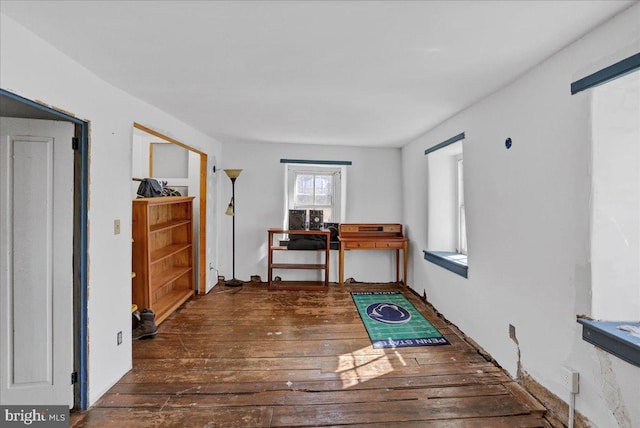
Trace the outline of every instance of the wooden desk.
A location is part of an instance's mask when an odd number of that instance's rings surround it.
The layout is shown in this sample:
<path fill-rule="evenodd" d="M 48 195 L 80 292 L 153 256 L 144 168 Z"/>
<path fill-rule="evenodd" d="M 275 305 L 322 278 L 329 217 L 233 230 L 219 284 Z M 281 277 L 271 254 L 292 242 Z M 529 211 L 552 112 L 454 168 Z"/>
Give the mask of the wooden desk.
<path fill-rule="evenodd" d="M 268 244 L 269 248 L 268 259 L 268 290 L 328 290 L 329 278 L 330 242 L 330 230 L 288 230 L 272 228 L 268 230 Z M 326 248 L 315 250 L 289 250 L 287 246 L 283 246 L 278 243 L 274 243 L 274 236 L 279 234 L 298 235 L 323 235 L 326 239 Z M 274 263 L 274 251 L 301 251 L 324 252 L 324 263 L 315 264 L 293 263 Z M 294 269 L 317 270 L 324 270 L 324 281 L 273 281 L 273 269 Z"/>
<path fill-rule="evenodd" d="M 400 286 L 399 269 L 400 250 L 403 250 L 403 282 L 406 288 L 407 266 L 408 238 L 403 237 L 402 228 L 402 224 L 340 224 L 339 229 L 339 284 L 342 286 L 344 282 L 344 250 L 395 250 L 396 254 L 396 283 Z"/>

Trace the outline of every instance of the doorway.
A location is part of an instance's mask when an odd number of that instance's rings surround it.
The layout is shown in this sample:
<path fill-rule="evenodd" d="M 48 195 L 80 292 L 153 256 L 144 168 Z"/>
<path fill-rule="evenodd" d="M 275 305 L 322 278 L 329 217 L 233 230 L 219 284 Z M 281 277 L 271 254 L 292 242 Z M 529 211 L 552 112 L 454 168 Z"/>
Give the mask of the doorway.
<path fill-rule="evenodd" d="M 212 282 L 207 280 L 206 224 L 207 216 L 207 175 L 208 155 L 184 143 L 142 125 L 134 122 L 134 140 L 132 144 L 136 144 L 136 134 L 146 135 L 146 142 L 143 149 L 144 155 L 139 157 L 145 165 L 142 171 L 149 171 L 145 177 L 136 177 L 136 166 L 134 166 L 134 178 L 154 177 L 161 162 L 157 162 L 163 157 L 172 156 L 176 159 L 175 152 L 172 148 L 180 147 L 189 152 L 185 160 L 186 164 L 197 164 L 192 168 L 187 166 L 187 170 L 192 169 L 194 173 L 197 190 L 194 194 L 186 190 L 190 196 L 195 196 L 194 220 L 195 226 L 194 234 L 196 247 L 194 264 L 196 268 L 196 293 L 205 294 L 212 288 L 207 285 Z M 184 191 L 189 187 L 189 180 L 184 178 L 177 178 L 173 186 L 169 181 L 168 186 L 175 188 L 185 196 Z M 171 144 L 165 150 L 164 144 Z M 136 158 L 135 152 L 132 158 Z M 150 148 L 146 149 L 147 143 Z M 182 157 L 178 154 L 178 158 Z"/>
<path fill-rule="evenodd" d="M 39 404 L 54 402 L 85 410 L 88 404 L 87 287 L 87 240 L 89 123 L 0 88 L 0 114 L 3 118 L 2 167 L 3 183 L 13 183 L 2 188 L 2 217 L 8 219 L 2 223 L 3 260 L 1 292 L 6 323 L 2 323 L 2 361 L 14 361 L 2 367 L 2 403 Z M 40 252 L 40 259 L 46 264 L 35 269 L 31 266 L 32 256 L 30 249 L 44 245 L 48 249 Z M 36 323 L 22 320 L 33 310 L 46 310 L 48 315 Z M 28 341 L 36 337 L 45 341 L 38 355 L 30 355 Z M 43 197 L 51 200 L 44 210 L 37 207 Z M 62 199 L 56 202 L 60 186 L 68 189 Z M 39 232 L 29 232 L 31 221 L 40 227 Z M 61 276 L 55 266 L 68 265 Z M 39 191 L 41 196 L 34 198 L 24 194 Z M 56 225 L 56 218 L 67 219 L 62 226 Z M 39 366 L 34 373 L 30 367 L 33 362 Z M 26 356 L 34 361 L 21 361 Z M 40 166 L 32 165 L 35 159 Z"/>

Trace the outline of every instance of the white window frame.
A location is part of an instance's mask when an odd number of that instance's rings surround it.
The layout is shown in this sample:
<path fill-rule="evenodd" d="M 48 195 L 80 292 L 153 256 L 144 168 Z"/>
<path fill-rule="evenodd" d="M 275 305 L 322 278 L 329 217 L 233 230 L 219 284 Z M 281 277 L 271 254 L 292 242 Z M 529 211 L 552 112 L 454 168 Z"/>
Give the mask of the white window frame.
<path fill-rule="evenodd" d="M 324 219 L 325 222 L 339 223 L 345 221 L 346 207 L 346 165 L 299 164 L 285 164 L 284 195 L 285 193 L 284 209 L 283 228 L 288 228 L 288 213 L 289 209 L 315 209 L 311 206 L 296 207 L 294 201 L 296 178 L 299 175 L 307 174 L 322 175 L 333 175 L 332 202 L 331 208 L 332 212 L 332 216 L 331 220 Z"/>

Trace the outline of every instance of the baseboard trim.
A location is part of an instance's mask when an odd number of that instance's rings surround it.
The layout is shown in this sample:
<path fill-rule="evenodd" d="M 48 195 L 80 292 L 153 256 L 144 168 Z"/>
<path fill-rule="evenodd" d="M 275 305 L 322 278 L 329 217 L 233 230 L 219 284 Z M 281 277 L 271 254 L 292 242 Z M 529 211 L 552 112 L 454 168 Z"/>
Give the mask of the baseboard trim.
<path fill-rule="evenodd" d="M 548 414 L 544 417 L 555 427 L 566 427 L 568 424 L 569 405 L 563 400 L 532 378 L 528 373 L 524 372 L 522 378 L 517 381 L 548 410 Z M 593 427 L 586 418 L 576 410 L 574 425 L 575 428 L 588 428 Z"/>

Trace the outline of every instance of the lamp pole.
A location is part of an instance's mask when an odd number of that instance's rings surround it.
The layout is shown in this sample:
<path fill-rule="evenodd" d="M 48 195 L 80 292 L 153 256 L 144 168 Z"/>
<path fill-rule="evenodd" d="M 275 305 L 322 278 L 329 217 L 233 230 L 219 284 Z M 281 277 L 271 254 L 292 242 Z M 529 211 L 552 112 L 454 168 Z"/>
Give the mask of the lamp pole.
<path fill-rule="evenodd" d="M 233 205 L 232 228 L 232 280 L 235 280 L 235 214 L 236 210 L 235 203 L 235 185 L 236 177 L 231 177 L 232 187 L 232 201 Z"/>
<path fill-rule="evenodd" d="M 231 180 L 232 184 L 232 197 L 230 205 L 231 211 L 231 214 L 228 208 L 226 213 L 232 215 L 232 279 L 224 282 L 226 286 L 233 287 L 241 286 L 243 283 L 242 281 L 235 278 L 235 214 L 236 210 L 235 203 L 235 182 L 237 178 L 242 170 L 240 169 L 225 169 L 225 173 L 228 175 Z"/>

